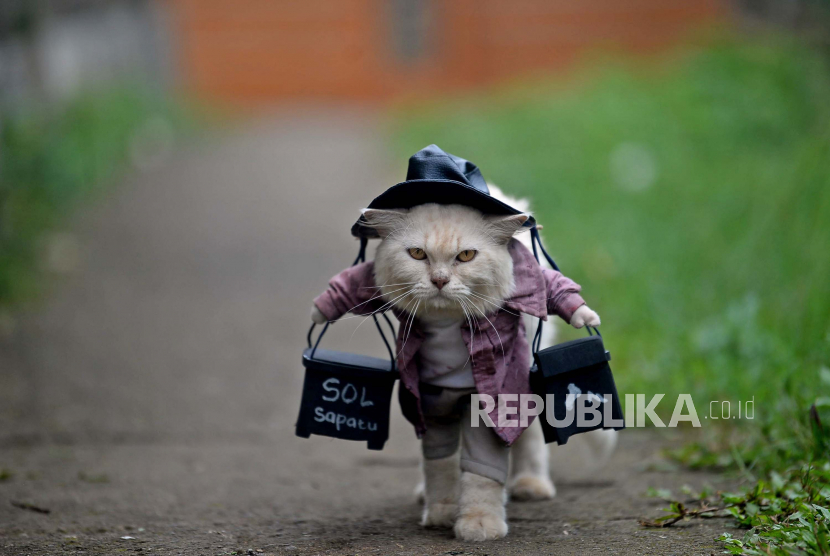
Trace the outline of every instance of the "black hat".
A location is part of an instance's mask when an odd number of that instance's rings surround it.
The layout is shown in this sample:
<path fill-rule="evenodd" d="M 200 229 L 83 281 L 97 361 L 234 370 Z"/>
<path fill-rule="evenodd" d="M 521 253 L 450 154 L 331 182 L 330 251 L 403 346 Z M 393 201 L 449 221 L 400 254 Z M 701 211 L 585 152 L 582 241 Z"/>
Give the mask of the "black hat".
<path fill-rule="evenodd" d="M 371 202 L 368 207 L 374 209 L 404 209 L 428 203 L 465 205 L 476 209 L 486 214 L 510 216 L 523 213 L 491 196 L 489 189 L 478 167 L 469 161 L 445 152 L 436 145 L 431 145 L 410 156 L 406 180 L 391 187 Z M 377 237 L 377 231 L 366 225 L 366 221 L 362 215 L 351 229 L 352 235 L 358 237 Z M 533 227 L 536 221 L 531 217 L 524 223 L 524 227 Z"/>

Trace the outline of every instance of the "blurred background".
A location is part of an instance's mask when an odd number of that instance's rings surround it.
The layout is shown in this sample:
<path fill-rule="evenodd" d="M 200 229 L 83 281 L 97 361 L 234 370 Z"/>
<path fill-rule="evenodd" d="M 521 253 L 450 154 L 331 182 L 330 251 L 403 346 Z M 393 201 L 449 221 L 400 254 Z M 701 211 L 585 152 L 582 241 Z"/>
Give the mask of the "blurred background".
<path fill-rule="evenodd" d="M 692 394 L 701 413 L 711 400 L 754 401 L 758 417 L 726 429 L 709 424 L 679 457 L 691 465 L 733 466 L 736 445 L 745 459 L 768 469 L 827 448 L 815 432 L 830 393 L 830 6 L 825 0 L 591 0 L 580 2 L 533 0 L 307 0 L 303 2 L 252 0 L 3 0 L 0 4 L 0 448 L 122 442 L 186 443 L 225 438 L 268 438 L 290 443 L 299 470 L 316 456 L 332 462 L 332 443 L 291 437 L 302 377 L 299 362 L 312 299 L 333 275 L 352 261 L 357 246 L 347 233 L 359 210 L 384 188 L 403 179 L 408 155 L 431 143 L 478 163 L 486 177 L 510 194 L 530 198 L 549 249 L 602 316 L 620 392 Z M 330 347 L 384 353 L 376 338 L 353 320 L 331 339 Z M 391 453 L 414 460 L 412 432 L 395 411 Z M 335 448 L 356 455 L 362 447 Z"/>

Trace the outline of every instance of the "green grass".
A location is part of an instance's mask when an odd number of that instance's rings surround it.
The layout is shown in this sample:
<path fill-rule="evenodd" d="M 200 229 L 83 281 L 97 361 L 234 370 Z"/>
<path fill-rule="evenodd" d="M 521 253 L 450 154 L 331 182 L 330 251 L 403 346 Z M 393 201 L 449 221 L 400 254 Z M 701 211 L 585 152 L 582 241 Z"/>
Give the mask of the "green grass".
<path fill-rule="evenodd" d="M 613 367 L 620 392 L 666 393 L 662 411 L 671 412 L 677 393 L 691 393 L 709 436 L 681 456 L 690 464 L 726 464 L 743 468 L 749 480 L 760 481 L 772 471 L 828 460 L 824 432 L 830 425 L 825 409 L 830 399 L 818 399 L 815 424 L 807 413 L 815 399 L 830 395 L 830 383 L 821 380 L 821 368 L 830 366 L 830 61 L 813 51 L 778 37 L 760 43 L 723 42 L 677 55 L 653 68 L 628 63 L 606 64 L 569 79 L 569 85 L 539 82 L 472 98 L 457 98 L 402 110 L 396 114 L 395 155 L 402 158 L 431 143 L 476 162 L 487 178 L 512 194 L 530 197 L 548 247 L 565 273 L 582 284 L 587 302 L 602 315 L 605 340 L 614 357 Z M 756 419 L 734 424 L 718 451 L 708 442 L 726 434 L 702 418 L 713 400 L 746 401 L 754 398 Z"/>
<path fill-rule="evenodd" d="M 64 105 L 0 113 L 0 309 L 36 295 L 42 282 L 37 262 L 39 245 L 44 233 L 60 224 L 76 203 L 112 183 L 126 163 L 131 144 L 142 131 L 146 141 L 152 141 L 153 124 L 159 122 L 179 130 L 188 119 L 180 109 L 167 98 L 142 88 L 124 88 L 84 95 Z"/>

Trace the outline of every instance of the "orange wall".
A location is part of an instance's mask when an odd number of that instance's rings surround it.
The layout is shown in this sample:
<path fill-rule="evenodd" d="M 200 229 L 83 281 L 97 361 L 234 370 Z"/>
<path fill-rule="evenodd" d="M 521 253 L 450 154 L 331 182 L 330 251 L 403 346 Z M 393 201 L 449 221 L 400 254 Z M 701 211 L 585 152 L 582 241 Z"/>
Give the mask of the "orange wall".
<path fill-rule="evenodd" d="M 395 51 L 395 19 L 388 0 L 166 0 L 172 8 L 176 46 L 187 86 L 210 98 L 245 105 L 261 105 L 300 100 L 341 100 L 380 101 L 428 90 L 452 90 L 486 84 L 542 69 L 562 68 L 586 50 L 621 48 L 635 52 L 655 52 L 683 39 L 691 29 L 724 18 L 723 0 L 421 0 L 427 9 L 424 53 L 415 61 L 403 61 Z"/>

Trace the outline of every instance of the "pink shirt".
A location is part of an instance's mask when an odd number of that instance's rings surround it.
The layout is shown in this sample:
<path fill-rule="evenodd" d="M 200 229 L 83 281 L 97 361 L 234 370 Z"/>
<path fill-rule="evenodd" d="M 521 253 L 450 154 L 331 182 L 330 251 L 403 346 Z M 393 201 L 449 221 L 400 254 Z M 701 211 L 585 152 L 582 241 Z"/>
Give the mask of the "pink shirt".
<path fill-rule="evenodd" d="M 547 314 L 556 314 L 568 323 L 576 309 L 585 303 L 579 294 L 580 286 L 559 272 L 541 267 L 527 248 L 514 239 L 507 246 L 512 258 L 515 289 L 501 308 L 487 315 L 488 319 L 480 318 L 475 324 L 476 333 L 473 337 L 466 321 L 462 326 L 462 337 L 471 357 L 473 375 L 477 391 L 491 396 L 497 401 L 499 394 L 516 394 L 531 393 L 529 384 L 530 352 L 523 323 L 517 313 L 524 313 L 546 320 Z M 332 278 L 326 291 L 314 300 L 314 305 L 330 320 L 335 320 L 350 311 L 356 314 L 367 315 L 384 305 L 375 284 L 373 262 L 365 262 L 347 269 Z M 419 384 L 420 379 L 417 354 L 424 340 L 424 334 L 416 320 L 411 328 L 408 339 L 403 346 L 404 327 L 400 325 L 396 346 L 398 353 L 397 364 L 401 379 L 400 402 L 405 417 L 414 425 L 419 436 L 424 432 L 425 426 L 420 404 Z M 509 445 L 522 434 L 524 427 L 497 427 L 494 431 Z M 408 315 L 394 309 L 395 314 L 402 323 Z M 499 423 L 495 408 L 490 414 L 494 423 Z"/>

